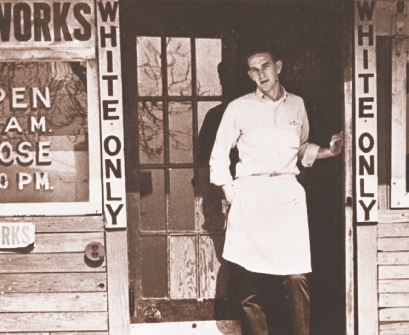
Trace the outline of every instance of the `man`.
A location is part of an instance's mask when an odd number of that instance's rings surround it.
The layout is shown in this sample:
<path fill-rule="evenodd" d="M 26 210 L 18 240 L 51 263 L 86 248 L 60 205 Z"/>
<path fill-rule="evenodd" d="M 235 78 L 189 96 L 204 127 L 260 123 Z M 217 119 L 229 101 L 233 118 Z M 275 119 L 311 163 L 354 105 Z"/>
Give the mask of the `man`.
<path fill-rule="evenodd" d="M 309 335 L 309 293 L 308 284 L 305 274 L 311 272 L 310 250 L 305 191 L 295 178 L 299 173 L 297 166 L 298 159 L 305 167 L 310 167 L 316 159 L 323 159 L 338 155 L 342 149 L 342 134 L 333 135 L 329 148 L 323 148 L 308 142 L 309 126 L 307 115 L 302 98 L 287 92 L 280 83 L 278 76 L 282 69 L 283 64 L 274 51 L 266 47 L 255 49 L 247 55 L 248 74 L 258 87 L 256 91 L 239 98 L 230 103 L 225 112 L 218 130 L 210 161 L 210 177 L 212 183 L 222 187 L 227 200 L 231 205 L 228 220 L 223 256 L 227 260 L 239 265 L 243 282 L 246 289 L 241 298 L 243 334 L 268 335 L 268 328 L 265 307 L 262 303 L 265 293 L 260 288 L 260 283 L 268 285 L 283 292 L 284 302 L 289 312 L 292 335 Z M 233 182 L 229 169 L 229 152 L 234 145 L 239 149 L 239 160 L 236 167 L 236 178 Z"/>

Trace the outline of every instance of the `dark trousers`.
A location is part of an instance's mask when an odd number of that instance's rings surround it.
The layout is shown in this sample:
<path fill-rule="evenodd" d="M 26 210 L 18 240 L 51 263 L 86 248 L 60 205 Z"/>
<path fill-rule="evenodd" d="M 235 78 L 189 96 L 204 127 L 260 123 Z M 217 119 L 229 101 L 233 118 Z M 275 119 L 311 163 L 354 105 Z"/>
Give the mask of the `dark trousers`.
<path fill-rule="evenodd" d="M 256 273 L 250 272 L 243 268 L 240 268 L 239 274 L 240 288 L 240 297 L 242 317 L 242 325 L 243 335 L 308 335 L 310 324 L 310 298 L 308 282 L 304 274 L 281 276 Z"/>

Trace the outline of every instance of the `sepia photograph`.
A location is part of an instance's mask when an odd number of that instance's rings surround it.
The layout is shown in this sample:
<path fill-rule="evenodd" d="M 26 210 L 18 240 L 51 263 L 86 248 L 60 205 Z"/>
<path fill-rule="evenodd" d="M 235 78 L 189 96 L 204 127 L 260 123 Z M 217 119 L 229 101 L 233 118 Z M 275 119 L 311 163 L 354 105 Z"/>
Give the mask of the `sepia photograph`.
<path fill-rule="evenodd" d="M 0 4 L 0 335 L 409 335 L 409 320 L 409 0 L 2 0 Z"/>

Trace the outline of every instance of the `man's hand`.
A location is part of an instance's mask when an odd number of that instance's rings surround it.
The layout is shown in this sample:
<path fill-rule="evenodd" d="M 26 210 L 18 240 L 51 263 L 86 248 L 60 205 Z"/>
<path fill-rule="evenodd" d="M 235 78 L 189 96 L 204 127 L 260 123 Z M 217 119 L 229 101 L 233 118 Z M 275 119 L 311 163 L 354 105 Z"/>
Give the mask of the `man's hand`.
<path fill-rule="evenodd" d="M 343 132 L 339 133 L 341 134 L 334 134 L 331 139 L 330 145 L 330 149 L 329 147 L 332 156 L 336 156 L 340 154 L 342 152 L 343 142 Z"/>
<path fill-rule="evenodd" d="M 343 132 L 342 132 L 338 134 L 334 134 L 331 139 L 330 146 L 329 148 L 324 147 L 320 147 L 317 154 L 316 159 L 324 159 L 339 155 L 342 151 L 343 143 Z"/>
<path fill-rule="evenodd" d="M 233 184 L 226 184 L 221 186 L 224 193 L 226 199 L 229 204 L 231 204 L 233 200 L 235 195 L 234 188 Z"/>

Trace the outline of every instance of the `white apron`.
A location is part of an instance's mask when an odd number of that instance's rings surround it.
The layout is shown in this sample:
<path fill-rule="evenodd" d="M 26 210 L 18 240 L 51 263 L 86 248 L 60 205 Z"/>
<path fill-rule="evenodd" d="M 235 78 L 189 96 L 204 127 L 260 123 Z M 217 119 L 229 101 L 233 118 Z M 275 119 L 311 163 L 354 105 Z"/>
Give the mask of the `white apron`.
<path fill-rule="evenodd" d="M 271 176 L 267 175 L 242 177 L 234 181 L 235 195 L 229 213 L 223 257 L 227 260 L 237 264 L 253 272 L 280 275 L 298 274 L 311 272 L 311 264 L 308 223 L 305 193 L 304 188 L 299 184 L 294 175 L 287 175 Z"/>

